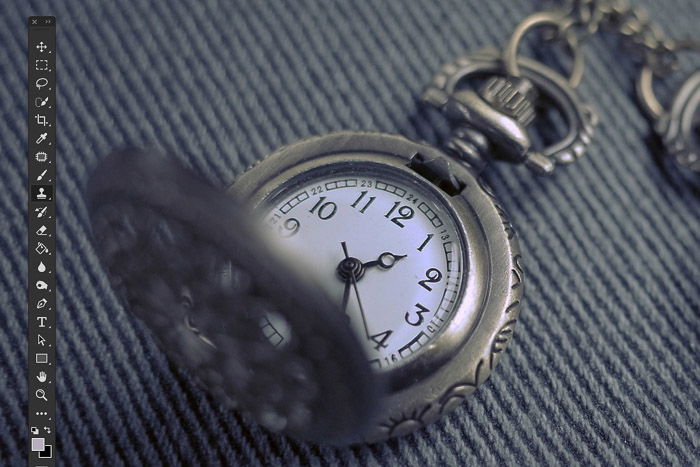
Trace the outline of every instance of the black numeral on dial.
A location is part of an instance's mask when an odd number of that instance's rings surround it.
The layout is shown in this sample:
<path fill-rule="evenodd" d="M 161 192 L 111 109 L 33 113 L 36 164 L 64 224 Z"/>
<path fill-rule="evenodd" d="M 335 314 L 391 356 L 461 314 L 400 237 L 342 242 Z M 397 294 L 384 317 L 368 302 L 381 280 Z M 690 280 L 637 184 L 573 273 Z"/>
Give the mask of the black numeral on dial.
<path fill-rule="evenodd" d="M 392 330 L 388 330 L 383 332 L 370 336 L 370 339 L 376 344 L 374 348 L 377 350 L 388 347 L 386 343 L 385 343 L 393 332 Z"/>
<path fill-rule="evenodd" d="M 317 202 L 309 211 L 311 213 L 317 213 L 318 217 L 323 220 L 327 220 L 333 217 L 337 211 L 337 204 L 331 201 L 324 203 L 326 197 L 322 195 Z"/>
<path fill-rule="evenodd" d="M 392 218 L 391 217 L 391 221 L 397 225 L 402 228 L 406 226 L 401 222 L 410 219 L 414 217 L 414 212 L 413 208 L 404 205 L 399 208 L 400 202 L 398 201 L 393 204 L 393 206 L 387 213 L 384 217 L 388 218 L 398 209 L 398 215 Z"/>
<path fill-rule="evenodd" d="M 359 211 L 361 213 L 365 213 L 366 209 L 373 203 L 376 198 L 375 196 L 371 196 L 368 200 Z M 362 191 L 360 195 L 357 199 L 351 206 L 351 207 L 356 208 L 361 202 L 368 192 L 366 191 Z"/>
<path fill-rule="evenodd" d="M 427 284 L 431 283 L 435 283 L 439 282 L 442 278 L 442 273 L 438 269 L 434 268 L 429 268 L 426 272 L 426 279 L 419 281 L 418 284 L 427 290 L 432 292 L 432 287 Z"/>
<path fill-rule="evenodd" d="M 300 227 L 300 222 L 295 218 L 288 218 L 283 224 L 279 226 L 279 232 L 281 236 L 286 238 L 290 237 L 294 235 L 299 231 Z"/>
<path fill-rule="evenodd" d="M 434 234 L 427 234 L 427 235 L 426 239 L 423 242 L 417 249 L 418 251 L 422 251 L 424 248 L 430 241 L 433 238 Z"/>
<path fill-rule="evenodd" d="M 427 308 L 419 303 L 416 303 L 417 310 L 413 311 L 416 313 L 417 318 L 414 320 L 411 319 L 411 312 L 406 312 L 405 317 L 405 321 L 409 324 L 413 326 L 419 326 L 423 323 L 424 319 L 423 314 L 430 312 Z"/>

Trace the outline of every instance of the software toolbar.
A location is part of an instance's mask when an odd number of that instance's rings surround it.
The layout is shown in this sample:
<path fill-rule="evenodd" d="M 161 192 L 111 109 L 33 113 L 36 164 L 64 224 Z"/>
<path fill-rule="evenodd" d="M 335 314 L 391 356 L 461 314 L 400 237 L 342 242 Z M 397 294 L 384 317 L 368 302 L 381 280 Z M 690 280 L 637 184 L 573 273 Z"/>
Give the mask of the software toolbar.
<path fill-rule="evenodd" d="M 57 193 L 56 178 L 56 17 L 46 16 L 33 16 L 28 18 L 28 110 L 27 114 L 28 134 L 28 265 L 28 411 L 29 467 L 55 466 L 56 370 L 56 214 L 55 204 Z"/>

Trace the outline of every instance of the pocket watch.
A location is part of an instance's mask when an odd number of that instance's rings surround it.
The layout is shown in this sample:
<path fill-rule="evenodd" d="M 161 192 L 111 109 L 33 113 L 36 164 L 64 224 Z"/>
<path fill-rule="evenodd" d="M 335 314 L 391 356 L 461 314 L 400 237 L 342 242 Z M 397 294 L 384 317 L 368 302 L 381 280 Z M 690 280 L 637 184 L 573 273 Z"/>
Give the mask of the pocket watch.
<path fill-rule="evenodd" d="M 317 272 L 328 276 L 331 292 L 363 349 L 371 370 L 382 377 L 386 393 L 373 427 L 363 438 L 373 441 L 408 432 L 451 410 L 485 380 L 497 363 L 515 328 L 523 289 L 519 246 L 509 219 L 486 186 L 467 169 L 454 164 L 444 151 L 394 135 L 356 132 L 341 132 L 297 142 L 271 155 L 237 179 L 228 192 L 247 202 L 282 244 Z M 277 332 L 283 342 L 284 332 Z"/>
<path fill-rule="evenodd" d="M 575 92 L 584 68 L 577 34 L 595 32 L 602 27 L 637 32 L 646 56 L 640 98 L 655 116 L 663 114 L 649 83 L 662 60 L 679 49 L 633 24 L 637 14 L 604 2 L 571 2 L 569 10 L 535 13 L 520 24 L 503 50 L 487 49 L 468 54 L 441 68 L 420 99 L 450 122 L 452 134 L 440 147 L 390 134 L 349 131 L 309 138 L 282 148 L 243 173 L 227 190 L 215 188 L 172 159 L 139 150 L 123 150 L 104 159 L 93 174 L 87 192 L 95 245 L 118 296 L 147 325 L 170 358 L 222 403 L 246 413 L 268 429 L 317 443 L 341 444 L 378 441 L 412 432 L 453 410 L 490 376 L 512 338 L 522 301 L 524 280 L 520 248 L 508 215 L 478 174 L 494 159 L 524 164 L 539 175 L 580 158 L 592 140 L 596 115 Z M 548 26 L 574 55 L 568 78 L 539 62 L 517 56 L 518 45 L 527 32 Z M 538 107 L 558 108 L 569 128 L 560 140 L 536 150 L 530 138 Z M 691 97 L 673 106 L 686 126 L 699 101 Z M 697 79 L 693 77 L 678 96 L 696 96 Z M 687 150 L 682 161 L 692 165 L 693 151 Z"/>

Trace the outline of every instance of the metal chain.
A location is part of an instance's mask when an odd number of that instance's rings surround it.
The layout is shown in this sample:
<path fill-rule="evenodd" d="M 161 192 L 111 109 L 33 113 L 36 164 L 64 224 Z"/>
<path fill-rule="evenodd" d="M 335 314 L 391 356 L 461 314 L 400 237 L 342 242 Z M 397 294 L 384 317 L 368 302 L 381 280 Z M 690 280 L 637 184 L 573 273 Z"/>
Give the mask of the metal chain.
<path fill-rule="evenodd" d="M 656 75 L 665 75 L 677 68 L 678 62 L 675 43 L 667 37 L 659 25 L 651 21 L 646 10 L 640 7 L 632 7 L 627 0 L 564 0 L 565 19 L 559 29 L 559 37 L 564 37 L 572 31 L 578 37 L 579 42 L 600 31 L 616 33 L 621 36 L 624 47 L 634 55 L 642 57 L 645 66 L 651 67 Z"/>

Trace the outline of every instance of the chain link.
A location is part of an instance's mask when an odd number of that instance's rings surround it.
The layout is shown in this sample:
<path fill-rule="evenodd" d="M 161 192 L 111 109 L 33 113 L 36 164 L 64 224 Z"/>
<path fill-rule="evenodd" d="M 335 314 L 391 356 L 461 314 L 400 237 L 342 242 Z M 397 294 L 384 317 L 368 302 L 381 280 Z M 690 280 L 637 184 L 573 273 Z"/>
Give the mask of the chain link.
<path fill-rule="evenodd" d="M 645 66 L 651 67 L 656 75 L 665 75 L 678 68 L 678 61 L 674 42 L 668 38 L 658 24 L 651 22 L 648 14 L 643 8 L 631 6 L 627 0 L 564 0 L 563 7 L 567 20 L 562 22 L 559 32 L 559 37 L 565 37 L 573 31 L 581 41 L 600 31 L 610 32 L 618 34 L 622 37 L 623 46 L 633 54 L 642 58 Z"/>

